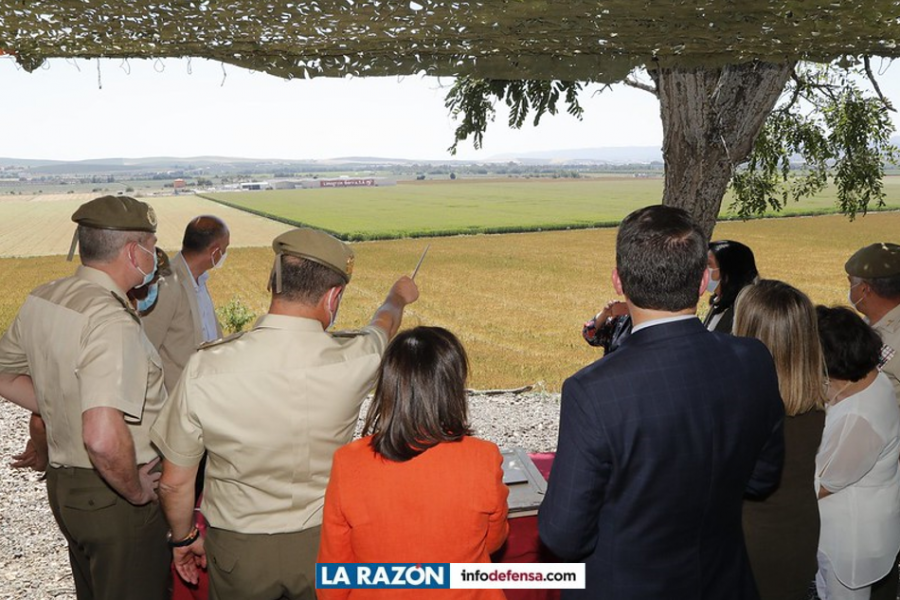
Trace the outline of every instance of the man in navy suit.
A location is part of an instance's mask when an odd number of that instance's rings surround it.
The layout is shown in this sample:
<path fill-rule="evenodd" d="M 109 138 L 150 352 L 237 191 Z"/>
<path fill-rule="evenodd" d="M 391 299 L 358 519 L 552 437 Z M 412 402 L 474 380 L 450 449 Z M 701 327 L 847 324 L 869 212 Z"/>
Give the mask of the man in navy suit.
<path fill-rule="evenodd" d="M 539 517 L 540 538 L 563 560 L 586 562 L 586 590 L 564 590 L 563 597 L 607 600 L 752 599 L 759 598 L 746 554 L 741 519 L 743 495 L 765 496 L 778 486 L 783 459 L 783 408 L 772 358 L 761 342 L 707 331 L 695 315 L 698 299 L 707 286 L 707 239 L 685 210 L 655 205 L 630 214 L 619 227 L 613 283 L 617 293 L 625 296 L 634 325 L 632 335 L 612 354 L 570 376 L 563 386 L 558 450 Z"/>

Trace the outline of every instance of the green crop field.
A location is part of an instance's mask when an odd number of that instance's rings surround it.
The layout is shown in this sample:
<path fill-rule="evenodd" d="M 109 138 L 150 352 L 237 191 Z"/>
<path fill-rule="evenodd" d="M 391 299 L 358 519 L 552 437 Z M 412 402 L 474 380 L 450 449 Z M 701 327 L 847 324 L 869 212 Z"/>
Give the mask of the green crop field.
<path fill-rule="evenodd" d="M 409 182 L 394 186 L 367 188 L 340 188 L 218 193 L 204 195 L 211 199 L 291 222 L 309 225 L 337 233 L 346 239 L 378 239 L 459 233 L 500 232 L 578 228 L 616 224 L 633 209 L 661 201 L 663 180 L 626 177 L 603 177 L 579 179 L 519 179 L 480 181 Z M 789 205 L 782 214 L 825 213 L 835 210 L 836 191 L 830 188 L 814 198 Z M 888 177 L 885 181 L 888 208 L 900 209 L 900 177 Z M 721 215 L 729 218 L 730 198 L 726 197 Z"/>
<path fill-rule="evenodd" d="M 600 352 L 581 341 L 581 324 L 614 295 L 609 276 L 614 263 L 615 228 L 500 235 L 483 235 L 355 243 L 356 270 L 341 307 L 337 327 L 350 328 L 365 324 L 397 276 L 410 273 L 427 243 L 432 246 L 417 278 L 421 293 L 420 301 L 408 308 L 404 325 L 428 324 L 446 326 L 461 336 L 472 361 L 471 386 L 482 389 L 539 383 L 549 390 L 558 391 L 564 378 L 600 356 Z M 900 212 L 870 214 L 851 222 L 841 215 L 719 223 L 713 238 L 741 240 L 753 248 L 763 277 L 783 279 L 806 291 L 816 303 L 846 303 L 847 283 L 842 267 L 848 256 L 861 246 L 880 240 L 899 241 Z M 266 280 L 274 258 L 270 248 L 238 248 L 230 252 L 226 266 L 211 275 L 210 289 L 220 307 L 235 296 L 259 314 L 267 309 Z M 75 268 L 60 255 L 30 258 L 0 258 L 0 332 L 5 330 L 29 291 L 39 284 L 71 273 Z"/>

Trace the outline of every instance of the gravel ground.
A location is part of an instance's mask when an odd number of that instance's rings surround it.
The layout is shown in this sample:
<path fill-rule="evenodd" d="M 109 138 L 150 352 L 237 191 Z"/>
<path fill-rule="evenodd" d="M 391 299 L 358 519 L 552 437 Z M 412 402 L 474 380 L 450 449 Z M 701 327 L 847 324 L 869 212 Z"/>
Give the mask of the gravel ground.
<path fill-rule="evenodd" d="M 0 600 L 45 599 L 74 600 L 75 596 L 65 541 L 56 526 L 47 502 L 45 485 L 38 473 L 9 469 L 10 457 L 24 449 L 28 430 L 28 414 L 18 407 L 0 399 Z M 470 397 L 472 423 L 477 436 L 492 441 L 505 448 L 521 447 L 531 452 L 553 451 L 556 447 L 560 396 L 542 393 L 506 394 L 476 394 Z"/>
<path fill-rule="evenodd" d="M 8 467 L 12 456 L 23 449 L 28 436 L 28 413 L 4 400 L 0 400 L 0 599 L 42 599 L 53 598 L 69 600 L 75 598 L 74 589 L 65 541 L 58 529 L 50 511 L 46 496 L 46 488 L 40 474 L 30 471 L 14 470 Z"/>

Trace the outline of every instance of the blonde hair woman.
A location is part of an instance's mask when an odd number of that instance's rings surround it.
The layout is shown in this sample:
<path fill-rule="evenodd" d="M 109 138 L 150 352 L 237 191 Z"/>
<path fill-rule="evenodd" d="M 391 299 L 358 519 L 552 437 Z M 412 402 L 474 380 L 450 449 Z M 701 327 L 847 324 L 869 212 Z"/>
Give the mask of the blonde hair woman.
<path fill-rule="evenodd" d="M 743 523 L 748 553 L 762 600 L 783 599 L 804 599 L 817 570 L 816 558 L 820 526 L 817 499 L 814 486 L 816 453 L 825 425 L 823 356 L 819 339 L 815 307 L 804 293 L 781 281 L 763 280 L 744 288 L 735 304 L 734 335 L 757 338 L 765 344 L 772 354 L 779 380 L 779 388 L 785 407 L 785 461 L 779 488 L 766 498 L 744 500 Z"/>

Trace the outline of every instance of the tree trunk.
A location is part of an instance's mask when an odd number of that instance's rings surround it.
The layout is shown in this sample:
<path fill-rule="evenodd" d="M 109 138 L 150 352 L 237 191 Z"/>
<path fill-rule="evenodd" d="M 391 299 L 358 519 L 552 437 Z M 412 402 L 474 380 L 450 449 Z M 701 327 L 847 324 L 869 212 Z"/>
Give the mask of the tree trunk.
<path fill-rule="evenodd" d="M 654 74 L 657 82 L 664 135 L 663 150 L 665 169 L 664 205 L 685 208 L 698 220 L 707 235 L 711 236 L 733 169 L 746 160 L 766 119 L 774 107 L 795 65 L 756 62 L 711 69 L 700 68 L 690 69 L 660 67 Z"/>

